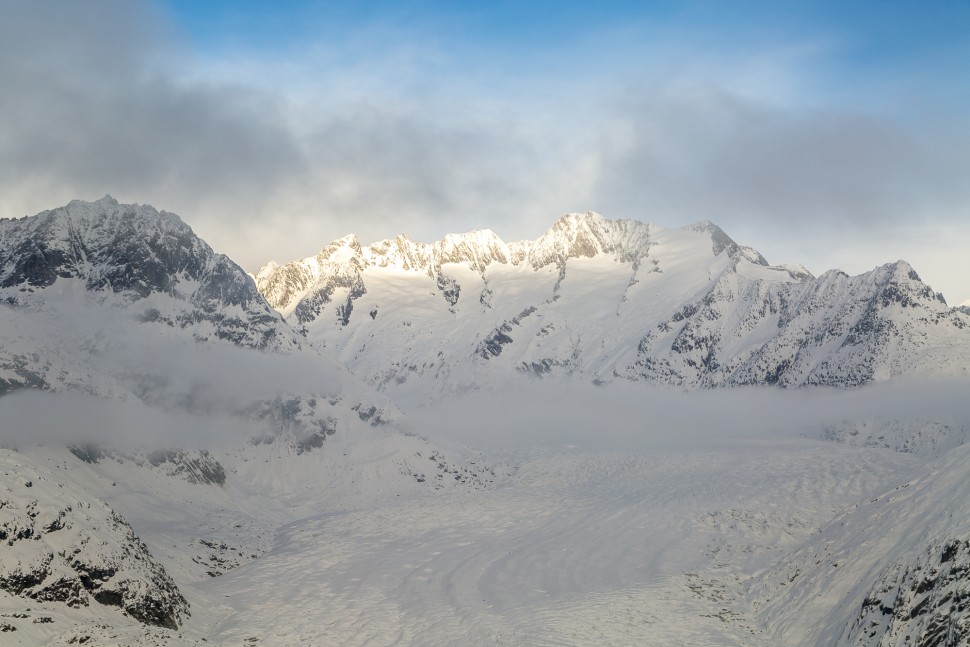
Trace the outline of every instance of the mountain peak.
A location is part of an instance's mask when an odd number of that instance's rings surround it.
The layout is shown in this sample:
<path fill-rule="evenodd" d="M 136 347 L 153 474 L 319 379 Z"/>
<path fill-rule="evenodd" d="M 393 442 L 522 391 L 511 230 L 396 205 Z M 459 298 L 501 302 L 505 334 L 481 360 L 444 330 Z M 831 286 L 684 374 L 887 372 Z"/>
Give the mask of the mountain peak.
<path fill-rule="evenodd" d="M 727 234 L 718 226 L 709 220 L 705 219 L 684 227 L 683 230 L 699 233 L 706 233 L 710 235 L 712 240 L 714 255 L 719 254 L 726 249 L 731 253 L 735 253 L 741 249 L 739 245 Z"/>
<path fill-rule="evenodd" d="M 137 318 L 194 328 L 206 321 L 204 337 L 211 335 L 243 345 L 263 346 L 281 344 L 288 347 L 299 344 L 297 337 L 286 340 L 275 338 L 280 319 L 270 308 L 247 273 L 221 253 L 217 254 L 176 215 L 147 205 L 121 204 L 109 195 L 95 202 L 76 200 L 64 206 L 19 220 L 0 222 L 0 298 L 11 304 L 46 301 L 47 289 L 64 280 L 73 281 L 100 301 L 112 293 L 114 300 L 127 307 L 145 299 Z"/>
<path fill-rule="evenodd" d="M 591 224 L 599 224 L 609 222 L 607 219 L 598 213 L 592 211 L 588 211 L 584 213 L 574 212 L 565 213 L 553 224 L 553 228 L 560 226 L 573 227 L 582 224 L 590 225 Z"/>
<path fill-rule="evenodd" d="M 91 206 L 95 205 L 102 206 L 119 206 L 119 202 L 114 197 L 109 194 L 105 194 L 102 198 L 94 201 L 88 201 L 77 199 L 70 201 L 66 207 L 77 206 Z M 126 206 L 134 207 L 137 205 L 127 205 Z"/>
<path fill-rule="evenodd" d="M 359 257 L 362 251 L 360 243 L 355 234 L 349 234 L 341 238 L 335 240 L 325 247 L 317 254 L 317 258 L 328 260 L 332 262 L 341 263 L 349 262 L 352 258 Z"/>
<path fill-rule="evenodd" d="M 682 227 L 683 229 L 691 231 L 700 232 L 722 231 L 720 227 L 708 219 L 703 219 Z"/>

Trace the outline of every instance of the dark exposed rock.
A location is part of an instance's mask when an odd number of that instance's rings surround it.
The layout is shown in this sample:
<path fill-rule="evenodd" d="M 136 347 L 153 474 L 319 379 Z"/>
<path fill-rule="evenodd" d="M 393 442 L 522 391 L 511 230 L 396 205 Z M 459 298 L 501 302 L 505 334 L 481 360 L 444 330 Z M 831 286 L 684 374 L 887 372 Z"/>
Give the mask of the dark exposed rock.
<path fill-rule="evenodd" d="M 865 646 L 904 644 L 920 647 L 946 647 L 967 644 L 970 640 L 970 540 L 963 538 L 953 538 L 934 542 L 919 554 L 898 560 L 884 570 L 865 597 L 857 616 L 847 628 L 841 644 Z"/>
<path fill-rule="evenodd" d="M 487 335 L 486 337 L 479 345 L 477 354 L 485 359 L 489 359 L 500 355 L 504 346 L 513 342 L 513 338 L 509 335 L 513 330 L 513 326 L 519 326 L 523 320 L 536 312 L 537 308 L 534 306 L 529 306 L 520 312 L 510 320 L 503 323 Z"/>
<path fill-rule="evenodd" d="M 100 446 L 89 443 L 68 446 L 69 451 L 82 461 L 91 464 L 95 464 L 105 457 L 106 453 Z"/>
<path fill-rule="evenodd" d="M 165 464 L 170 465 L 169 474 L 173 476 L 182 476 L 191 483 L 204 484 L 224 485 L 226 480 L 226 472 L 222 465 L 206 450 L 200 450 L 193 452 L 185 450 L 155 450 L 148 454 L 148 461 L 154 466 Z"/>
<path fill-rule="evenodd" d="M 511 332 L 511 324 L 505 323 L 499 328 L 495 330 L 487 336 L 480 346 L 480 354 L 483 358 L 488 359 L 499 356 L 504 346 L 513 342 L 513 339 L 506 333 Z"/>
<path fill-rule="evenodd" d="M 443 296 L 450 306 L 455 306 L 458 301 L 460 296 L 461 288 L 457 280 L 453 279 L 447 277 L 439 271 L 436 280 L 436 284 Z"/>
<path fill-rule="evenodd" d="M 336 405 L 338 400 L 324 401 L 311 397 L 281 397 L 275 399 L 258 403 L 248 410 L 248 417 L 268 423 L 272 431 L 257 438 L 250 439 L 255 444 L 270 443 L 277 439 L 282 438 L 296 448 L 298 453 L 304 453 L 322 447 L 326 438 L 337 433 L 337 422 L 332 416 L 325 414 L 321 404 Z M 351 409 L 357 411 L 358 406 Z"/>
<path fill-rule="evenodd" d="M 154 307 L 142 308 L 136 318 L 144 323 L 189 327 L 203 322 L 210 326 L 215 337 L 238 345 L 260 348 L 293 348 L 299 346 L 298 337 L 268 305 L 247 273 L 225 256 L 216 253 L 175 215 L 143 205 L 122 205 L 110 197 L 91 203 L 79 201 L 25 219 L 0 221 L 0 289 L 6 289 L 6 301 L 17 306 L 25 293 L 33 299 L 59 279 L 79 279 L 90 293 L 112 292 L 132 304 L 151 295 L 166 295 L 183 305 L 167 314 Z"/>
<path fill-rule="evenodd" d="M 72 607 L 85 606 L 92 602 L 119 607 L 126 613 L 144 623 L 176 628 L 188 613 L 188 604 L 172 580 L 123 518 L 101 502 L 57 483 L 51 474 L 17 461 L 14 454 L 1 454 L 5 472 L 31 473 L 33 486 L 30 499 L 16 496 L 14 489 L 0 481 L 0 491 L 6 489 L 9 495 L 0 508 L 7 544 L 0 560 L 0 589 L 10 594 L 47 603 L 62 603 Z M 48 544 L 48 535 L 55 543 Z"/>
<path fill-rule="evenodd" d="M 379 426 L 385 424 L 387 421 L 384 416 L 384 412 L 379 408 L 373 405 L 365 405 L 361 403 L 353 406 L 352 410 L 356 411 L 361 421 L 367 422 L 372 426 Z"/>

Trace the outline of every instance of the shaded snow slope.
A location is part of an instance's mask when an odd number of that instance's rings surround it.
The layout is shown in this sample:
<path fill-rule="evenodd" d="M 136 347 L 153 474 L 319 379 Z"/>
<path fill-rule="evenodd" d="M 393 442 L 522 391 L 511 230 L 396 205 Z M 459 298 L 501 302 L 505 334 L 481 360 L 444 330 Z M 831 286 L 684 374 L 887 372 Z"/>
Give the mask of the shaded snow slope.
<path fill-rule="evenodd" d="M 353 235 L 333 242 L 313 257 L 283 265 L 269 264 L 256 275 L 257 285 L 268 301 L 312 341 L 336 353 L 362 379 L 403 402 L 426 401 L 430 394 L 457 393 L 521 376 L 572 375 L 599 382 L 628 378 L 689 388 L 747 384 L 855 386 L 904 374 L 966 374 L 970 350 L 970 318 L 962 310 L 949 308 L 903 260 L 853 278 L 835 270 L 817 278 L 795 265 L 770 266 L 757 251 L 740 246 L 709 221 L 675 231 L 635 221 L 611 221 L 592 213 L 565 215 L 538 240 L 506 243 L 489 230 L 449 236 L 433 244 L 416 243 L 402 236 L 364 247 Z"/>

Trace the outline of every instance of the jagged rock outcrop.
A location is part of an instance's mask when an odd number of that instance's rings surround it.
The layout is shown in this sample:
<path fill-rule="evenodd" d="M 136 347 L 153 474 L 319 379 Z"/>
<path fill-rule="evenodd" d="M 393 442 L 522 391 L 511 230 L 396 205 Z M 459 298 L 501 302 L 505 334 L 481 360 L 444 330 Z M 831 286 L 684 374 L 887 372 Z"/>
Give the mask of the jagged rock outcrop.
<path fill-rule="evenodd" d="M 58 482 L 52 473 L 9 450 L 0 450 L 0 589 L 10 594 L 44 602 L 58 602 L 74 607 L 98 604 L 113 607 L 143 623 L 176 629 L 189 614 L 189 605 L 172 580 L 123 518 L 98 499 Z"/>
<path fill-rule="evenodd" d="M 934 540 L 922 553 L 901 558 L 887 567 L 866 595 L 857 616 L 845 632 L 841 643 L 855 647 L 887 647 L 906 644 L 915 647 L 946 647 L 970 643 L 970 536 Z"/>
<path fill-rule="evenodd" d="M 105 459 L 110 459 L 119 462 L 129 461 L 143 467 L 158 468 L 168 476 L 182 479 L 193 484 L 224 485 L 227 477 L 225 469 L 208 450 L 160 449 L 139 452 L 135 451 L 123 451 L 90 443 L 81 443 L 69 446 L 69 451 L 80 460 L 90 464 L 96 464 Z"/>

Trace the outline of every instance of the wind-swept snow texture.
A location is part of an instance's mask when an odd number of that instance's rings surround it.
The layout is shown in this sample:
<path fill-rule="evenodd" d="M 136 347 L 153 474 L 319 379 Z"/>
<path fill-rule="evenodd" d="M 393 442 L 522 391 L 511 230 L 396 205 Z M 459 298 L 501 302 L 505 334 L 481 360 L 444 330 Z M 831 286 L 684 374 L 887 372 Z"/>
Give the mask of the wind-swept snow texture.
<path fill-rule="evenodd" d="M 333 242 L 313 257 L 279 266 L 273 262 L 260 270 L 255 282 L 270 304 L 313 341 L 337 354 L 360 378 L 402 401 L 425 401 L 432 393 L 452 393 L 497 384 L 516 374 L 531 376 L 570 375 L 600 383 L 626 378 L 686 388 L 757 384 L 852 387 L 901 375 L 967 374 L 970 357 L 970 316 L 948 305 L 902 260 L 853 278 L 835 270 L 816 278 L 797 265 L 770 266 L 758 252 L 741 246 L 709 221 L 675 230 L 636 221 L 608 220 L 590 213 L 565 215 L 537 240 L 507 244 L 489 230 L 449 236 L 433 244 L 416 243 L 402 236 L 363 247 L 353 235 Z"/>

